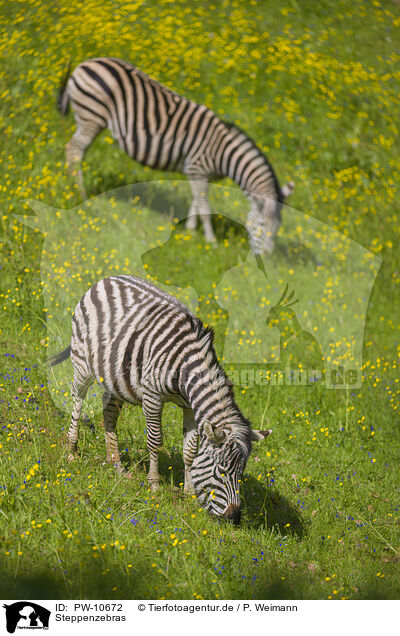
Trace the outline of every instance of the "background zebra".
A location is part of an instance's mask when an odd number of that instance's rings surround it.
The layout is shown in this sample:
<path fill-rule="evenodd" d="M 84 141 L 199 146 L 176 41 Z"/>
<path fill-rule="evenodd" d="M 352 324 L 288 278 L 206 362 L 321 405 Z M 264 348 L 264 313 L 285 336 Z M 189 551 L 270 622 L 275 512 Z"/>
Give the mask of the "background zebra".
<path fill-rule="evenodd" d="M 140 278 L 125 276 L 115 276 L 103 279 L 86 292 L 77 306 L 73 315 L 71 345 L 52 360 L 52 365 L 57 364 L 71 355 L 74 371 L 72 393 L 74 402 L 70 429 L 67 436 L 71 459 L 77 447 L 79 419 L 83 400 L 90 385 L 96 380 L 103 388 L 103 408 L 107 455 L 107 461 L 113 464 L 119 472 L 124 472 L 119 455 L 116 431 L 117 417 L 124 401 L 134 404 L 141 404 L 145 415 L 150 463 L 148 477 L 151 487 L 155 490 L 159 485 L 158 452 L 162 444 L 161 418 L 164 402 L 172 401 L 183 409 L 185 489 L 194 491 L 209 512 L 238 522 L 240 517 L 239 482 L 251 450 L 251 440 L 263 440 L 272 431 L 254 431 L 236 404 L 230 384 L 217 359 L 213 345 L 213 331 L 207 328 L 177 299 Z"/>
<path fill-rule="evenodd" d="M 108 127 L 116 141 L 129 156 L 147 166 L 184 173 L 189 179 L 193 197 L 187 221 L 187 228 L 192 230 L 196 227 L 198 214 L 202 221 L 206 240 L 214 241 L 215 237 L 211 223 L 208 199 L 208 181 L 213 178 L 231 177 L 250 198 L 251 206 L 247 222 L 251 248 L 256 255 L 272 250 L 275 235 L 281 222 L 280 208 L 285 198 L 292 192 L 294 186 L 291 182 L 281 188 L 271 165 L 252 140 L 241 129 L 218 118 L 213 111 L 173 92 L 128 63 L 114 58 L 96 58 L 82 63 L 65 80 L 59 94 L 58 107 L 65 115 L 71 102 L 77 128 L 66 149 L 66 159 L 69 164 L 78 164 L 78 180 L 83 190 L 83 180 L 79 165 L 86 150 L 103 128 Z"/>

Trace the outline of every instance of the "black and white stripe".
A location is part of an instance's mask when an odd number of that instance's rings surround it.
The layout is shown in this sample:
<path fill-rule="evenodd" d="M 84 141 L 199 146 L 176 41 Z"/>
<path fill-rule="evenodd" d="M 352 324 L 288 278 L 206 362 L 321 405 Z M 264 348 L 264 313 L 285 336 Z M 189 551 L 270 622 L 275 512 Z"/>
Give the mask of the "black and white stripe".
<path fill-rule="evenodd" d="M 281 188 L 270 163 L 252 140 L 237 127 L 222 120 L 211 110 L 177 94 L 152 79 L 129 63 L 113 58 L 97 58 L 81 63 L 61 87 L 58 104 L 61 111 L 65 115 L 71 103 L 78 129 L 67 144 L 66 155 L 68 164 L 79 164 L 86 150 L 103 128 L 108 127 L 116 141 L 129 156 L 147 166 L 163 170 L 183 172 L 189 179 L 193 196 L 187 223 L 188 229 L 194 229 L 200 215 L 207 240 L 215 240 L 211 222 L 208 198 L 209 179 L 231 177 L 250 198 L 251 206 L 247 224 L 252 250 L 257 254 L 272 250 L 274 238 L 281 221 L 280 209 L 284 200 L 294 188 L 292 182 Z M 83 189 L 82 175 L 78 166 L 78 176 Z"/>
<path fill-rule="evenodd" d="M 123 472 L 116 435 L 117 418 L 123 403 L 141 404 L 145 416 L 150 463 L 148 477 L 151 487 L 158 488 L 158 453 L 163 441 L 161 421 L 163 406 L 168 400 L 183 408 L 185 489 L 194 491 L 208 510 L 214 514 L 238 520 L 240 512 L 239 482 L 251 449 L 251 440 L 263 440 L 270 432 L 252 431 L 248 420 L 243 416 L 235 402 L 231 386 L 217 359 L 213 345 L 213 332 L 191 313 L 188 308 L 175 298 L 142 279 L 128 276 L 114 276 L 102 280 L 87 291 L 77 306 L 73 315 L 71 346 L 53 359 L 52 365 L 62 362 L 70 352 L 74 370 L 72 389 L 74 404 L 68 438 L 71 460 L 77 447 L 79 419 L 83 400 L 91 383 L 96 381 L 104 388 L 103 407 L 107 454 L 107 461 Z"/>

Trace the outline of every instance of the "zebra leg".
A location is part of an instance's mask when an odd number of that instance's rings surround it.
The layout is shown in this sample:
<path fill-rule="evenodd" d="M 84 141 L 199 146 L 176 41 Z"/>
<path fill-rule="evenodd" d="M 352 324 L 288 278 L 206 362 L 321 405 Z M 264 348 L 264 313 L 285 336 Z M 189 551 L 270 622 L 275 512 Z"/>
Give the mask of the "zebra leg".
<path fill-rule="evenodd" d="M 197 207 L 194 201 L 192 201 L 191 207 L 190 207 L 187 220 L 186 221 L 185 227 L 187 230 L 192 231 L 196 229 L 198 220 L 198 214 Z"/>
<path fill-rule="evenodd" d="M 109 392 L 104 392 L 102 397 L 106 447 L 106 461 L 115 467 L 118 473 L 127 473 L 121 462 L 118 446 L 118 441 L 116 431 L 116 426 L 119 413 L 122 407 L 123 402 L 119 398 L 112 396 Z"/>
<path fill-rule="evenodd" d="M 92 142 L 102 129 L 96 122 L 87 122 L 77 121 L 77 130 L 68 142 L 66 146 L 66 161 L 71 171 L 71 175 L 76 177 L 79 188 L 81 192 L 82 196 L 86 196 L 83 180 L 83 176 L 81 168 L 81 162 L 86 151 Z"/>
<path fill-rule="evenodd" d="M 73 407 L 71 419 L 71 424 L 67 434 L 67 441 L 69 453 L 68 456 L 68 461 L 71 461 L 75 459 L 75 454 L 77 450 L 77 445 L 79 434 L 79 421 L 82 405 L 88 389 L 92 383 L 92 378 L 81 378 L 75 373 L 74 379 L 71 385 L 71 390 L 73 398 Z"/>
<path fill-rule="evenodd" d="M 147 444 L 150 456 L 148 479 L 152 491 L 158 490 L 159 486 L 160 477 L 158 469 L 158 454 L 161 448 L 163 440 L 161 420 L 163 405 L 158 394 L 148 390 L 143 394 L 142 405 L 143 411 L 145 416 L 147 433 Z"/>
<path fill-rule="evenodd" d="M 191 209 L 194 207 L 199 214 L 203 225 L 204 236 L 207 242 L 215 242 L 216 240 L 211 221 L 211 212 L 208 200 L 208 182 L 206 179 L 202 180 L 197 180 L 189 177 L 189 182 L 192 190 L 193 198 Z M 190 211 L 189 213 L 189 220 L 190 218 Z"/>
<path fill-rule="evenodd" d="M 197 425 L 195 421 L 193 411 L 190 409 L 183 409 L 183 456 L 185 468 L 184 491 L 190 493 L 194 493 L 194 489 L 190 475 L 190 471 L 195 455 L 196 457 L 198 446 L 198 434 Z"/>

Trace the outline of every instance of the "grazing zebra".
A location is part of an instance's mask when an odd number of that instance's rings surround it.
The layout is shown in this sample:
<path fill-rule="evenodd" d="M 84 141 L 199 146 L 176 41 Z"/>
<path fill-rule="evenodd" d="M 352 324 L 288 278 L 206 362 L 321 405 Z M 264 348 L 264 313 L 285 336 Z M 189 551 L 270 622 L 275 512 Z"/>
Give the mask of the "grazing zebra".
<path fill-rule="evenodd" d="M 78 437 L 78 424 L 83 400 L 90 385 L 96 380 L 103 388 L 103 409 L 107 456 L 107 461 L 115 466 L 118 472 L 124 472 L 119 453 L 116 432 L 117 417 L 124 401 L 134 404 L 141 404 L 145 416 L 150 463 L 148 477 L 151 488 L 156 490 L 159 484 L 158 453 L 162 444 L 161 418 L 164 403 L 170 401 L 183 408 L 185 490 L 194 491 L 206 509 L 213 514 L 238 522 L 240 517 L 239 482 L 251 450 L 251 440 L 258 441 L 264 439 L 272 431 L 255 431 L 236 405 L 231 386 L 217 359 L 213 345 L 213 332 L 191 313 L 188 308 L 175 298 L 140 278 L 120 275 L 103 279 L 86 292 L 78 304 L 73 315 L 71 345 L 52 359 L 52 366 L 71 356 L 75 373 L 72 384 L 73 406 L 71 425 L 67 435 L 71 460 L 76 452 Z"/>
<path fill-rule="evenodd" d="M 195 230 L 198 214 L 202 221 L 206 240 L 214 242 L 215 238 L 211 222 L 208 198 L 208 184 L 210 179 L 228 177 L 235 181 L 252 201 L 247 223 L 251 248 L 256 255 L 272 250 L 275 235 L 281 223 L 280 209 L 284 200 L 293 191 L 294 183 L 289 183 L 281 188 L 271 165 L 252 140 L 239 128 L 222 120 L 211 110 L 173 92 L 128 63 L 115 58 L 97 58 L 82 62 L 62 84 L 58 101 L 59 110 L 66 115 L 70 102 L 78 128 L 66 146 L 66 160 L 71 165 L 76 164 L 79 182 L 83 191 L 83 180 L 79 165 L 87 149 L 103 128 L 108 127 L 121 148 L 132 158 L 144 165 L 159 169 L 183 172 L 189 179 L 193 197 L 187 220 L 187 229 Z"/>

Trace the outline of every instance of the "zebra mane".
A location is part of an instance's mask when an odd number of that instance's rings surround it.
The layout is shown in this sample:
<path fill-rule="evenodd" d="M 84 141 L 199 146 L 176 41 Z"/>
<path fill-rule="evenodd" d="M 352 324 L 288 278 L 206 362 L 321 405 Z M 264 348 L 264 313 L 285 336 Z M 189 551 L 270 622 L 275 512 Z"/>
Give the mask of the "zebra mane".
<path fill-rule="evenodd" d="M 200 319 L 190 314 L 187 314 L 198 339 L 203 346 L 207 348 L 207 354 L 210 356 L 211 366 L 217 373 L 219 383 L 223 384 L 226 388 L 226 397 L 230 404 L 227 414 L 227 422 L 232 429 L 232 433 L 236 440 L 241 446 L 246 457 L 250 454 L 251 444 L 250 438 L 251 432 L 251 422 L 243 415 L 236 402 L 233 389 L 233 384 L 231 380 L 226 374 L 221 364 L 218 359 L 214 346 L 214 330 L 212 326 L 205 326 Z"/>
<path fill-rule="evenodd" d="M 272 176 L 273 181 L 277 195 L 277 199 L 279 203 L 283 203 L 284 199 L 278 179 L 272 166 L 267 157 L 264 153 L 255 142 L 242 128 L 235 124 L 231 122 L 225 120 L 221 120 L 222 122 L 230 133 L 236 133 L 237 136 L 242 135 L 248 140 L 252 143 L 259 153 L 263 158 Z"/>
<path fill-rule="evenodd" d="M 205 326 L 202 321 L 198 318 L 190 314 L 188 314 L 192 327 L 195 332 L 197 337 L 202 344 L 209 344 L 210 348 L 214 348 L 214 338 L 215 336 L 213 327 L 210 325 Z"/>
<path fill-rule="evenodd" d="M 242 134 L 252 141 L 253 141 L 249 136 L 241 127 L 234 123 L 226 120 L 221 119 L 222 123 L 227 127 L 229 131 L 237 131 L 237 132 Z"/>
<path fill-rule="evenodd" d="M 247 458 L 251 451 L 251 425 L 249 421 L 242 415 L 243 423 L 232 423 L 232 431 L 234 435 L 236 441 L 242 448 L 244 454 Z"/>

